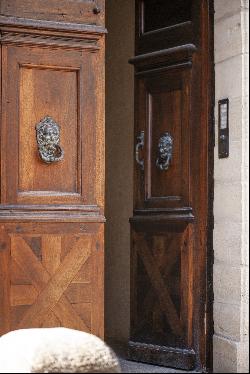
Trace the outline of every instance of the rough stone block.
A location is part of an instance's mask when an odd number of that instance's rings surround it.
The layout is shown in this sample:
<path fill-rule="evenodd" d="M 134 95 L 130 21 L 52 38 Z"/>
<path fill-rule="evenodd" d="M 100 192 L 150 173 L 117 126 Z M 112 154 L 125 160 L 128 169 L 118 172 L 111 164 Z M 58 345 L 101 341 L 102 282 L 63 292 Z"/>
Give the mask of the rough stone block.
<path fill-rule="evenodd" d="M 214 336 L 214 372 L 217 373 L 237 373 L 237 345 L 233 342 L 227 339 L 218 336 Z"/>
<path fill-rule="evenodd" d="M 215 303 L 223 303 L 233 305 L 241 305 L 241 280 L 242 276 L 240 267 L 235 267 L 222 263 L 217 263 L 214 267 L 214 285 Z"/>
<path fill-rule="evenodd" d="M 217 159 L 215 159 L 215 165 L 214 176 L 216 181 L 221 182 L 239 182 L 239 185 L 241 181 L 242 149 L 242 145 L 241 141 L 234 141 L 230 140 L 230 157 L 223 159 L 218 159 L 218 151 L 218 147 L 215 148 L 215 155 Z"/>
<path fill-rule="evenodd" d="M 215 180 L 215 192 L 214 209 L 215 223 L 223 222 L 225 224 L 226 222 L 237 223 L 242 223 L 242 190 L 241 183 L 236 183 L 238 182 L 233 183 L 227 182 L 229 183 L 221 183 Z"/>
<path fill-rule="evenodd" d="M 215 303 L 214 308 L 214 321 L 215 333 L 219 335 L 236 341 L 240 341 L 241 335 L 241 307 L 236 305 L 230 305 L 222 303 Z"/>
<path fill-rule="evenodd" d="M 244 343 L 239 344 L 238 349 L 238 355 L 237 372 L 240 373 L 249 373 L 249 340 L 246 342 L 242 342 Z"/>
<path fill-rule="evenodd" d="M 237 12 L 240 12 L 241 8 L 241 0 L 215 0 L 215 20 L 217 20 L 223 17 L 227 17 Z"/>
<path fill-rule="evenodd" d="M 224 222 L 219 222 L 221 223 L 216 223 L 214 231 L 214 242 L 215 260 L 220 262 L 224 262 L 228 264 L 235 265 L 241 265 L 241 248 L 242 234 L 241 236 L 242 225 L 237 223 L 232 223 L 228 222 L 225 226 Z"/>
<path fill-rule="evenodd" d="M 234 56 L 240 55 L 242 52 L 242 40 L 243 36 L 242 31 L 242 23 L 241 12 L 238 12 L 230 17 L 224 18 L 215 23 L 215 36 L 216 34 L 215 43 L 215 63 L 219 62 Z"/>
<path fill-rule="evenodd" d="M 218 100 L 229 97 L 230 99 L 234 98 L 238 98 L 242 96 L 243 84 L 242 76 L 243 64 L 243 55 L 239 55 L 234 57 L 233 57 L 222 62 L 216 64 L 215 70 L 216 78 L 216 99 Z"/>

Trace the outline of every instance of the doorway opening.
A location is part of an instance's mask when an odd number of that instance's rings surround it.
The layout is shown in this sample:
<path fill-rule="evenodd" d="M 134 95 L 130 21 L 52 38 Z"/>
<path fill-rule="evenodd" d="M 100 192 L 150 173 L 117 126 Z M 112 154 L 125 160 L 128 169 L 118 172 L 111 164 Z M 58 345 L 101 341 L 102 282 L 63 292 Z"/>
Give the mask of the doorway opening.
<path fill-rule="evenodd" d="M 127 342 L 129 337 L 130 313 L 130 229 L 129 220 L 133 212 L 133 172 L 134 116 L 134 69 L 127 61 L 134 56 L 135 34 L 135 7 L 134 0 L 125 1 L 109 0 L 106 3 L 106 26 L 108 31 L 106 47 L 106 220 L 106 268 L 105 291 L 106 297 L 105 314 L 106 338 Z"/>

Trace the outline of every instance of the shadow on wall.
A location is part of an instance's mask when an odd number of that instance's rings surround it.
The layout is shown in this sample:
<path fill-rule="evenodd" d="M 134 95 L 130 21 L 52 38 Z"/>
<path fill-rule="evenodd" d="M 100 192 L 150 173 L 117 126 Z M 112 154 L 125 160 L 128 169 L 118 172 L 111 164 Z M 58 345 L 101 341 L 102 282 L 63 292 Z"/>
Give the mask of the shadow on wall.
<path fill-rule="evenodd" d="M 106 50 L 106 216 L 107 220 L 106 229 L 106 267 L 105 292 L 106 296 L 105 307 L 106 338 L 127 341 L 129 332 L 130 296 L 129 288 L 130 278 L 130 228 L 128 220 L 132 214 L 133 204 L 133 134 L 134 112 L 134 96 L 133 67 L 128 64 L 129 58 L 134 55 L 134 0 L 107 0 L 106 5 L 106 24 L 108 31 Z"/>

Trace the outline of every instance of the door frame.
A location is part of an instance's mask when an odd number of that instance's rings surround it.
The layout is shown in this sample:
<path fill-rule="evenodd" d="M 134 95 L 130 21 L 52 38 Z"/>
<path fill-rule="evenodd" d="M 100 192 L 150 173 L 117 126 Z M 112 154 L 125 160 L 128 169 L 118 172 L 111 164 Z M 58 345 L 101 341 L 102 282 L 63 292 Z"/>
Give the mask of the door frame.
<path fill-rule="evenodd" d="M 210 56 L 209 81 L 210 83 L 208 87 L 209 112 L 208 129 L 208 216 L 207 239 L 207 277 L 206 281 L 207 303 L 206 307 L 207 313 L 207 337 L 206 341 L 207 349 L 206 365 L 208 372 L 213 372 L 213 346 L 214 324 L 214 285 L 213 280 L 214 258 L 214 186 L 214 162 L 215 134 L 215 76 L 214 29 L 215 31 L 214 18 L 215 11 L 214 4 L 214 0 L 208 0 L 209 4 L 209 11 L 210 23 L 209 32 L 208 51 Z"/>

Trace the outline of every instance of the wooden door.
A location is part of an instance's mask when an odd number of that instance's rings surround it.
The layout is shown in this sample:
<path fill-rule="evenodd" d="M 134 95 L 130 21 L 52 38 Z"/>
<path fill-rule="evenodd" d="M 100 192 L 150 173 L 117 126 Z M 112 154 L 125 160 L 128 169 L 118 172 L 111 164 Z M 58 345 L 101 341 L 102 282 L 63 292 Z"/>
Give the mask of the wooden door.
<path fill-rule="evenodd" d="M 135 66 L 135 112 L 135 170 L 134 215 L 131 219 L 132 240 L 131 247 L 131 336 L 129 346 L 129 355 L 132 360 L 141 361 L 190 370 L 206 370 L 210 368 L 211 359 L 212 321 L 211 267 L 213 256 L 210 243 L 212 226 L 211 208 L 212 204 L 213 123 L 212 119 L 213 101 L 212 2 L 205 0 L 166 1 L 156 0 L 137 0 L 136 55 L 131 61 Z"/>
<path fill-rule="evenodd" d="M 1 189 L 0 224 L 0 335 L 14 329 L 63 326 L 93 333 L 103 338 L 103 230 L 104 218 L 103 214 L 104 198 L 103 188 L 104 172 L 104 115 L 104 0 L 89 1 L 33 0 L 0 0 L 1 82 Z"/>

